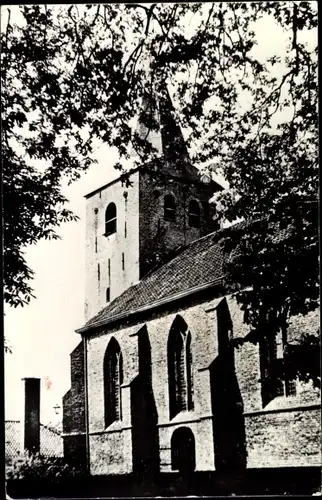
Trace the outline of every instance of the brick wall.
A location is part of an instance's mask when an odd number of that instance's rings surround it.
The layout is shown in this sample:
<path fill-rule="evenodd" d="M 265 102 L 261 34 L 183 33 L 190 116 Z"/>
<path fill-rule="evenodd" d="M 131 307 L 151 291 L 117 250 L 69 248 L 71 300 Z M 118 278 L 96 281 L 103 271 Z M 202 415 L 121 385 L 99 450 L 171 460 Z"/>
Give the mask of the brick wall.
<path fill-rule="evenodd" d="M 213 206 L 208 203 L 213 193 L 213 188 L 208 190 L 204 185 L 194 183 L 184 182 L 180 179 L 173 178 L 164 173 L 164 178 L 154 177 L 149 173 L 141 173 L 139 193 L 140 205 L 139 215 L 140 225 L 140 254 L 141 278 L 152 267 L 157 264 L 156 253 L 163 259 L 171 251 L 182 245 L 189 243 L 216 229 L 216 223 L 212 220 Z M 188 220 L 188 208 L 190 200 L 198 200 L 200 207 L 200 228 L 189 227 Z M 164 197 L 169 193 L 176 199 L 176 221 L 168 221 L 164 219 Z"/>
<path fill-rule="evenodd" d="M 138 172 L 131 175 L 132 185 L 127 188 L 118 181 L 89 196 L 86 201 L 86 239 L 85 258 L 86 272 L 85 295 L 85 318 L 89 319 L 106 305 L 106 289 L 110 287 L 110 299 L 112 300 L 147 273 L 157 263 L 156 252 L 162 258 L 177 247 L 188 243 L 216 229 L 216 223 L 212 220 L 213 208 L 208 202 L 213 193 L 213 187 L 196 183 L 186 183 L 178 179 L 173 179 L 166 175 L 161 181 L 147 173 Z M 115 203 L 117 210 L 117 232 L 105 237 L 105 210 L 110 202 Z M 177 206 L 176 221 L 172 222 L 164 220 L 163 202 L 165 194 L 175 195 Z M 188 203 L 194 199 L 200 202 L 201 228 L 191 228 L 188 224 Z M 158 190 L 160 195 L 156 196 Z M 124 259 L 124 270 L 122 263 Z"/>
<path fill-rule="evenodd" d="M 308 466 L 321 466 L 321 413 L 320 409 L 304 409 L 299 410 L 291 410 L 284 413 L 280 410 L 273 413 L 268 413 L 260 415 L 253 414 L 245 417 L 248 457 L 248 467 L 252 468 L 256 468 Z"/>
<path fill-rule="evenodd" d="M 261 396 L 259 353 L 258 345 L 246 343 L 235 351 L 235 360 L 236 372 L 242 396 L 244 408 L 246 438 L 248 457 L 247 462 L 249 468 L 254 467 L 315 466 L 321 463 L 320 441 L 321 437 L 321 412 L 317 408 L 320 404 L 320 390 L 313 387 L 312 382 L 304 383 L 297 381 L 296 386 L 296 396 L 280 396 L 275 398 L 267 405 L 263 407 Z M 299 340 L 304 333 L 316 334 L 319 324 L 319 311 L 317 310 L 305 316 L 292 317 L 290 324 L 290 341 Z M 243 323 L 243 314 L 233 299 L 229 297 L 228 302 L 233 320 L 235 337 L 243 337 L 248 333 L 248 329 Z"/>
<path fill-rule="evenodd" d="M 85 296 L 85 316 L 87 320 L 95 315 L 100 309 L 106 305 L 106 290 L 110 285 L 110 299 L 112 300 L 139 279 L 139 250 L 138 191 L 138 173 L 134 173 L 131 177 L 132 185 L 127 188 L 119 181 L 90 196 L 86 201 L 86 240 L 85 259 L 86 273 Z M 117 210 L 117 232 L 105 237 L 105 211 L 110 202 L 115 203 Z M 124 270 L 122 266 L 122 253 L 124 253 Z M 110 260 L 110 278 L 109 280 L 108 260 Z M 98 264 L 100 268 L 98 278 Z"/>
<path fill-rule="evenodd" d="M 108 474 L 124 474 L 132 472 L 132 454 L 131 433 L 130 429 L 125 429 L 117 431 L 105 433 L 101 435 L 90 436 L 90 473 L 93 475 Z"/>
<path fill-rule="evenodd" d="M 85 399 L 84 376 L 84 355 L 83 342 L 80 342 L 71 354 L 71 387 L 67 393 L 63 396 L 63 434 L 67 434 L 64 438 L 64 456 L 67 458 L 79 459 L 84 461 L 85 457 Z"/>
<path fill-rule="evenodd" d="M 65 436 L 63 439 L 63 443 L 64 457 L 68 463 L 69 462 L 84 465 L 86 464 L 86 439 L 85 435 L 78 434 L 80 435 L 75 435 Z"/>
<path fill-rule="evenodd" d="M 320 437 L 320 414 L 317 406 L 320 401 L 319 391 L 313 388 L 312 384 L 298 384 L 296 396 L 275 398 L 264 409 L 262 405 L 258 346 L 247 343 L 235 351 L 231 369 L 227 369 L 225 359 L 217 364 L 222 357 L 218 350 L 218 312 L 224 303 L 222 298 L 202 299 L 201 294 L 194 303 L 154 313 L 136 324 L 118 325 L 92 336 L 88 343 L 88 394 L 91 474 L 118 474 L 130 472 L 135 468 L 135 456 L 134 449 L 136 421 L 132 416 L 138 414 L 136 403 L 140 389 L 138 382 L 140 378 L 139 346 L 142 332 L 146 331 L 150 348 L 150 360 L 152 376 L 152 402 L 157 418 L 153 424 L 157 432 L 160 471 L 167 472 L 171 471 L 171 441 L 173 433 L 177 428 L 188 427 L 194 433 L 196 470 L 213 470 L 222 465 L 225 455 L 225 439 L 228 446 L 229 436 L 236 440 L 243 440 L 247 447 L 247 467 L 313 466 L 320 460 L 319 447 Z M 191 332 L 191 347 L 193 363 L 194 398 L 194 410 L 180 413 L 170 421 L 167 358 L 167 345 L 170 328 L 177 314 L 183 318 Z M 103 362 L 105 352 L 112 335 L 119 342 L 123 357 L 123 383 L 121 391 L 123 418 L 106 429 L 104 421 Z M 227 296 L 227 305 L 233 325 L 233 336 L 244 337 L 249 331 L 243 323 L 243 315 L 234 299 Z M 318 312 L 307 316 L 309 329 L 314 329 L 318 320 Z M 302 332 L 306 323 L 300 317 L 299 324 Z M 218 428 L 225 438 L 220 439 Z M 219 462 L 218 453 L 224 458 Z M 234 451 L 234 443 L 229 443 Z M 72 401 L 70 395 L 66 399 Z"/>
<path fill-rule="evenodd" d="M 151 351 L 152 385 L 154 402 L 158 418 L 157 426 L 160 443 L 160 467 L 163 472 L 171 470 L 170 461 L 171 437 L 174 430 L 182 426 L 188 426 L 195 433 L 196 449 L 196 470 L 214 470 L 214 449 L 212 433 L 212 408 L 209 366 L 216 357 L 218 349 L 216 334 L 216 307 L 221 299 L 213 299 L 202 304 L 187 308 L 181 308 L 176 311 L 157 315 L 146 324 Z M 90 339 L 88 345 L 89 411 L 89 429 L 91 437 L 91 473 L 96 474 L 119 473 L 132 470 L 132 447 L 130 430 L 133 424 L 130 407 L 134 404 L 131 392 L 131 388 L 139 374 L 139 338 L 140 332 L 145 323 L 122 328 L 115 328 Z M 170 423 L 167 360 L 167 345 L 170 328 L 177 314 L 181 315 L 188 325 L 192 335 L 191 346 L 193 359 L 194 403 L 194 410 L 178 414 Z M 116 422 L 106 429 L 104 427 L 103 360 L 106 349 L 112 336 L 119 342 L 123 357 L 123 378 L 122 397 L 123 417 L 122 422 Z M 111 449 L 109 445 L 119 438 L 118 450 L 119 460 L 99 459 L 101 452 L 105 458 Z M 122 443 L 121 434 L 127 435 L 123 449 L 120 443 Z"/>

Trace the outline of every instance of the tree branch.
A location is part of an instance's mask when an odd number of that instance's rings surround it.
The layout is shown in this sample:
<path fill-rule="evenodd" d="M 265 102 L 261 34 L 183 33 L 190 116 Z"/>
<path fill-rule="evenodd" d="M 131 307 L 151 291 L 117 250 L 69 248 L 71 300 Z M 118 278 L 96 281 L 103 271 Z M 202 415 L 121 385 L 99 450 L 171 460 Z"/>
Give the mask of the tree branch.
<path fill-rule="evenodd" d="M 139 58 L 146 40 L 146 38 L 148 34 L 152 15 L 153 11 L 157 4 L 153 4 L 150 8 L 147 13 L 146 25 L 144 34 L 145 36 L 133 51 L 124 65 L 123 72 L 124 75 L 127 67 L 134 58 L 137 55 L 136 59 L 138 59 Z"/>

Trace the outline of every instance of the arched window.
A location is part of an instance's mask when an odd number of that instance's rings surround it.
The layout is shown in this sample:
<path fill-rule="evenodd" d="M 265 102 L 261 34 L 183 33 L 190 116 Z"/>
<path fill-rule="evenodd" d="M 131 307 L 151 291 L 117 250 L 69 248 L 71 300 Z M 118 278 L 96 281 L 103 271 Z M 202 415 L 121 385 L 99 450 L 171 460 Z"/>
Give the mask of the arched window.
<path fill-rule="evenodd" d="M 189 203 L 188 218 L 188 223 L 190 227 L 199 228 L 200 226 L 200 207 L 197 201 L 192 199 Z"/>
<path fill-rule="evenodd" d="M 114 337 L 110 340 L 104 358 L 104 392 L 105 414 L 105 427 L 107 427 L 115 421 L 123 419 L 122 418 L 121 386 L 123 381 L 123 372 L 122 355 L 119 344 Z"/>
<path fill-rule="evenodd" d="M 168 367 L 170 419 L 182 411 L 192 410 L 194 406 L 193 401 L 193 387 L 192 366 L 191 343 L 191 335 L 185 322 L 180 316 L 177 316 L 174 321 L 170 330 L 168 342 Z"/>
<path fill-rule="evenodd" d="M 110 302 L 110 288 L 109 286 L 106 290 L 106 302 Z"/>
<path fill-rule="evenodd" d="M 174 221 L 176 217 L 176 209 L 175 198 L 171 195 L 166 195 L 164 198 L 164 219 Z"/>
<path fill-rule="evenodd" d="M 105 236 L 107 236 L 116 232 L 117 228 L 117 216 L 116 205 L 112 202 L 107 206 L 105 214 Z"/>

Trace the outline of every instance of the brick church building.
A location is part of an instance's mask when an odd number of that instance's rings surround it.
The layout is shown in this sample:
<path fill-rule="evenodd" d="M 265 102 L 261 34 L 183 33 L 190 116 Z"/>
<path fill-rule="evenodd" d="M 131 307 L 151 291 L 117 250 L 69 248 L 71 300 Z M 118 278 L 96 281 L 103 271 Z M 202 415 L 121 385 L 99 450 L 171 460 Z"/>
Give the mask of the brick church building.
<path fill-rule="evenodd" d="M 231 348 L 231 338 L 248 336 L 242 313 L 232 296 L 226 294 L 223 285 L 223 253 L 216 237 L 218 231 L 210 198 L 222 187 L 211 180 L 201 178 L 197 169 L 191 165 L 180 128 L 176 124 L 175 115 L 170 98 L 167 94 L 155 110 L 161 130 L 150 135 L 160 154 L 160 165 L 131 171 L 131 187 L 125 187 L 120 178 L 86 195 L 86 271 L 85 306 L 86 324 L 78 330 L 81 341 L 71 354 L 71 387 L 63 399 L 63 423 L 64 453 L 67 458 L 87 459 L 91 475 L 128 474 L 151 474 L 159 472 L 187 471 L 241 470 L 248 468 L 303 466 L 319 466 L 321 462 L 320 437 L 320 394 L 311 383 L 301 383 L 297 380 L 278 380 L 269 394 L 265 389 L 265 377 L 283 358 L 285 350 L 280 338 L 268 349 L 248 342 L 240 349 Z M 295 343 L 304 333 L 315 333 L 319 326 L 318 312 L 295 318 L 289 328 L 287 343 Z M 139 121 L 139 131 L 145 129 Z"/>

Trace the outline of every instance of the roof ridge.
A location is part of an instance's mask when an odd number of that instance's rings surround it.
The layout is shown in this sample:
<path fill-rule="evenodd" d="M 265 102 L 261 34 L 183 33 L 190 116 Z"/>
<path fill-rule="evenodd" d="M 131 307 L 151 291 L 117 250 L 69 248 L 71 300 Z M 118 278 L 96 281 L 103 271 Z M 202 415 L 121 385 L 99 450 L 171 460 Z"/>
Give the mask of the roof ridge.
<path fill-rule="evenodd" d="M 53 427 L 49 426 L 48 424 L 44 424 L 40 423 L 40 427 L 41 426 L 56 434 L 60 436 L 61 434 L 58 430 Z"/>
<path fill-rule="evenodd" d="M 216 235 L 222 232 L 223 233 L 227 230 L 231 228 L 235 228 L 239 225 L 241 225 L 245 223 L 247 221 L 240 221 L 230 225 L 229 226 L 220 228 L 199 238 L 195 238 L 197 239 L 191 241 L 190 243 L 185 246 L 185 248 L 188 247 L 193 244 L 200 241 L 212 236 Z"/>
<path fill-rule="evenodd" d="M 46 428 L 51 431 L 59 435 L 60 435 L 60 432 L 56 429 L 47 424 L 44 424 L 40 422 L 40 426 Z M 19 424 L 22 422 L 19 420 L 14 420 L 8 419 L 10 420 L 5 420 L 5 424 L 8 423 L 14 423 Z"/>

